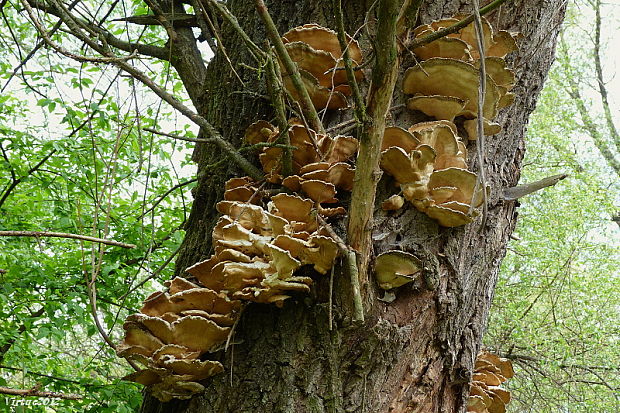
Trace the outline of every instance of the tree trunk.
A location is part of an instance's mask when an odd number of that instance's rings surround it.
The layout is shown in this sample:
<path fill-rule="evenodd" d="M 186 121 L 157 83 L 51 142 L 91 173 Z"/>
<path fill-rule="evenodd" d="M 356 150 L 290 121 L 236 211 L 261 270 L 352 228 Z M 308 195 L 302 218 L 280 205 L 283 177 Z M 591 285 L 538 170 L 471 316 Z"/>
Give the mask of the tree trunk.
<path fill-rule="evenodd" d="M 401 289 L 392 304 L 376 300 L 362 327 L 351 324 L 346 308 L 351 299 L 347 278 L 337 268 L 334 275 L 333 330 L 329 331 L 328 277 L 317 277 L 312 295 L 288 300 L 284 307 L 250 304 L 236 328 L 232 346 L 220 355 L 226 372 L 206 382 L 207 392 L 188 401 L 175 401 L 163 404 L 147 395 L 141 411 L 198 413 L 217 412 L 463 412 L 475 355 L 480 347 L 499 268 L 509 236 L 514 229 L 517 203 L 500 201 L 501 188 L 517 185 L 524 148 L 524 130 L 554 55 L 555 42 L 566 3 L 560 0 L 513 0 L 487 16 L 496 28 L 521 32 L 520 49 L 509 58 L 517 74 L 516 103 L 501 112 L 497 120 L 504 127 L 500 134 L 486 139 L 486 172 L 491 189 L 487 225 L 480 230 L 480 220 L 457 229 L 442 228 L 411 206 L 396 215 L 377 214 L 373 234 L 375 255 L 395 247 L 423 258 L 427 269 L 426 283 Z M 236 146 L 245 128 L 255 120 L 273 118 L 269 102 L 246 91 L 267 95 L 255 72 L 241 67 L 239 63 L 253 64 L 238 37 L 226 24 L 221 24 L 225 48 L 246 85 L 245 93 L 234 93 L 243 89 L 220 52 L 209 65 L 202 93 L 191 93 L 195 106 Z M 216 219 L 215 205 L 223 193 L 223 182 L 234 172 L 231 166 L 210 168 L 222 155 L 212 146 L 198 146 L 194 155 L 199 167 L 199 181 L 183 248 L 177 263 L 177 274 L 183 275 L 185 268 L 211 255 L 210 233 Z M 314 22 L 335 28 L 331 0 L 282 0 L 267 4 L 281 33 L 297 25 Z M 255 42 L 262 46 L 266 37 L 251 0 L 229 0 L 229 7 Z M 425 23 L 438 18 L 471 11 L 471 4 L 455 0 L 441 0 L 422 5 L 419 20 Z M 372 1 L 344 1 L 345 19 L 349 33 L 354 33 L 364 22 L 365 13 Z M 196 74 L 177 61 L 177 69 L 188 87 L 196 87 Z M 407 127 L 413 122 L 406 110 L 400 110 L 387 123 Z M 398 86 L 393 105 L 405 101 Z M 362 44 L 368 50 L 367 30 L 362 30 Z M 328 122 L 339 122 L 341 115 L 329 115 Z M 470 157 L 470 170 L 478 169 L 474 157 Z M 388 187 L 381 182 L 377 200 Z M 475 153 L 475 143 L 469 143 L 469 153 Z M 343 234 L 343 223 L 334 226 Z"/>

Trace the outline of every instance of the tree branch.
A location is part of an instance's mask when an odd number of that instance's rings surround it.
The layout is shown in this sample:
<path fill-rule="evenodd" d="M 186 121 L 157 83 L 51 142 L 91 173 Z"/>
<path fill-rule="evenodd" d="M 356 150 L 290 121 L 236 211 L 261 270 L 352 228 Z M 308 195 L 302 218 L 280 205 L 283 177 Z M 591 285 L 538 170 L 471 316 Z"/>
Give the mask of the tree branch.
<path fill-rule="evenodd" d="M 0 369 L 4 369 L 18 372 L 36 376 L 48 378 L 53 380 L 76 384 L 83 384 L 78 381 L 54 376 L 41 373 L 33 372 L 29 370 L 25 370 L 22 368 L 18 368 L 4 365 L 0 364 Z"/>
<path fill-rule="evenodd" d="M 595 28 L 594 51 L 594 59 L 597 82 L 608 130 L 611 136 L 612 140 L 616 147 L 616 149 L 620 154 L 620 135 L 614 123 L 608 99 L 608 92 L 605 85 L 602 66 L 601 62 L 600 51 L 601 46 L 600 42 L 601 32 L 601 15 L 600 10 L 601 4 L 600 0 L 596 0 L 595 13 Z"/>
<path fill-rule="evenodd" d="M 81 400 L 83 396 L 76 394 L 55 392 L 41 391 L 35 387 L 31 389 L 16 389 L 0 386 L 0 394 L 17 395 L 17 396 L 28 397 L 26 396 L 49 398 L 57 398 L 69 400 Z"/>
<path fill-rule="evenodd" d="M 76 234 L 44 231 L 0 231 L 0 237 L 44 237 L 63 238 L 74 239 L 93 242 L 114 246 L 130 249 L 136 248 L 136 245 L 124 243 L 112 240 L 104 239 Z"/>
<path fill-rule="evenodd" d="M 178 189 L 195 182 L 199 179 L 193 178 L 175 185 L 170 188 L 155 201 L 152 206 L 143 212 L 137 219 L 140 219 L 153 210 L 171 193 Z"/>
<path fill-rule="evenodd" d="M 619 178 L 620 176 L 620 163 L 592 118 L 589 111 L 584 102 L 577 82 L 572 71 L 572 67 L 568 66 L 569 60 L 567 46 L 562 38 L 560 45 L 560 49 L 564 62 L 564 70 L 565 78 L 568 84 L 567 91 L 579 113 L 583 124 L 583 128 L 590 136 L 603 157 Z"/>
<path fill-rule="evenodd" d="M 26 178 L 38 170 L 50 157 L 56 153 L 56 149 L 53 149 L 37 163 L 37 164 L 30 168 L 26 174 L 16 179 L 13 171 L 11 167 L 11 174 L 13 177 L 13 181 L 9 185 L 0 198 L 0 209 L 10 194 L 15 188 L 18 185 Z M 2 151 L 4 156 L 7 157 L 3 149 Z M 7 164 L 8 162 L 8 158 L 6 158 Z"/>
<path fill-rule="evenodd" d="M 132 53 L 136 51 L 141 54 L 167 61 L 169 56 L 168 49 L 161 47 L 121 40 L 97 24 L 73 17 L 73 19 L 81 20 L 81 23 L 100 36 L 110 45 L 126 52 Z M 66 23 L 65 19 L 57 9 L 39 1 L 35 0 L 26 0 L 31 7 L 38 9 L 62 19 L 57 24 L 59 27 L 62 22 Z M 49 35 L 53 34 L 56 24 L 49 33 Z"/>
<path fill-rule="evenodd" d="M 506 201 L 511 201 L 516 200 L 522 197 L 545 188 L 557 184 L 561 180 L 565 179 L 568 175 L 566 174 L 558 174 L 533 182 L 509 188 L 505 188 L 502 193 L 502 199 Z"/>
<path fill-rule="evenodd" d="M 364 294 L 368 292 L 368 271 L 371 253 L 371 241 L 372 221 L 377 184 L 381 176 L 379 165 L 381 144 L 392 97 L 398 75 L 398 67 L 399 63 L 396 33 L 400 2 L 396 0 L 380 0 L 377 7 L 378 13 L 378 20 L 375 49 L 381 53 L 375 53 L 376 59 L 373 71 L 372 84 L 367 98 L 368 106 L 368 118 L 362 129 L 359 140 L 359 148 L 356 164 L 356 168 L 349 212 L 348 232 L 348 243 L 358 254 L 358 263 L 359 282 Z"/>

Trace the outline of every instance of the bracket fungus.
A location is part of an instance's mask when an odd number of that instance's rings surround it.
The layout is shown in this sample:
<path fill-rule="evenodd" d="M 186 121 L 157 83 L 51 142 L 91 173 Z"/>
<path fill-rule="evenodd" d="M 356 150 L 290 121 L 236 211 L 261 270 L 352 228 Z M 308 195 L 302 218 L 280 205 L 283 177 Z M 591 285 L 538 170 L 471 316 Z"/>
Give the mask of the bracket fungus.
<path fill-rule="evenodd" d="M 282 39 L 290 57 L 298 66 L 300 74 L 314 105 L 319 110 L 326 109 L 337 109 L 346 107 L 348 104 L 345 96 L 349 96 L 351 93 L 343 67 L 342 52 L 336 32 L 316 24 L 307 24 L 292 29 L 283 35 Z M 347 35 L 348 51 L 355 68 L 362 63 L 362 53 L 357 41 Z M 293 86 L 287 73 L 283 72 L 284 86 L 294 99 L 298 99 L 297 92 Z M 359 80 L 363 78 L 362 70 L 355 70 L 355 77 Z"/>
<path fill-rule="evenodd" d="M 477 357 L 474 368 L 470 390 L 470 394 L 467 403 L 467 412 L 478 413 L 506 413 L 506 406 L 510 401 L 510 392 L 499 386 L 513 376 L 514 372 L 510 361 L 488 352 L 481 352 Z"/>
<path fill-rule="evenodd" d="M 351 191 L 354 168 L 348 163 L 357 152 L 358 144 L 357 139 L 349 136 L 339 136 L 333 137 L 326 135 L 317 134 L 314 130 L 307 128 L 295 119 L 291 119 L 289 123 L 288 134 L 290 145 L 296 148 L 292 150 L 292 167 L 294 175 L 283 184 L 293 191 L 299 191 L 303 182 L 307 180 L 318 180 L 345 190 Z M 272 183 L 281 183 L 283 178 L 281 174 L 283 150 L 277 147 L 266 147 L 259 156 L 263 169 L 267 174 L 267 180 Z M 245 140 L 251 144 L 262 143 L 275 144 L 280 134 L 277 128 L 265 121 L 258 121 L 248 127 L 245 133 Z M 238 187 L 251 188 L 252 182 L 242 183 L 242 179 L 250 178 L 238 178 L 233 182 L 228 184 L 227 191 Z M 309 187 L 308 195 L 318 192 L 313 188 Z M 321 170 L 327 171 L 320 174 Z"/>
<path fill-rule="evenodd" d="M 497 111 L 513 103 L 515 96 L 509 92 L 515 82 L 514 73 L 506 67 L 505 56 L 516 49 L 516 39 L 519 35 L 503 31 L 495 32 L 488 21 L 482 17 L 483 29 L 483 42 L 485 49 L 486 89 L 482 114 L 478 114 L 477 102 L 479 79 L 480 53 L 478 49 L 474 24 L 470 23 L 461 30 L 414 49 L 421 62 L 407 70 L 403 79 L 403 89 L 405 94 L 415 95 L 406 102 L 409 109 L 420 111 L 434 119 L 453 121 L 459 117 L 464 118 L 464 127 L 470 140 L 477 139 L 476 117 L 483 116 L 484 135 L 496 135 L 502 128 L 492 120 L 497 115 Z M 413 30 L 413 41 L 441 29 L 455 24 L 462 16 L 455 16 L 419 26 Z"/>
<path fill-rule="evenodd" d="M 224 295 L 177 277 L 168 283 L 169 292 L 156 292 L 146 299 L 139 313 L 131 315 L 124 322 L 125 337 L 117 348 L 118 355 L 136 361 L 145 368 L 129 375 L 124 378 L 148 386 L 153 395 L 162 401 L 168 401 L 173 398 L 186 399 L 203 390 L 203 386 L 196 382 L 223 371 L 223 366 L 217 361 L 200 359 L 202 355 L 217 348 L 225 341 L 240 310 L 241 302 L 230 299 Z"/>
<path fill-rule="evenodd" d="M 443 226 L 452 227 L 463 225 L 471 222 L 476 213 L 475 208 L 479 207 L 482 201 L 482 188 L 477 188 L 477 176 L 466 169 L 467 150 L 463 142 L 456 134 L 456 126 L 450 122 L 444 120 L 415 124 L 407 130 L 394 127 L 386 128 L 382 149 L 381 168 L 394 178 L 402 191 L 402 196 L 420 210 Z M 395 210 L 402 206 L 398 194 L 382 204 L 383 210 Z"/>
<path fill-rule="evenodd" d="M 421 261 L 412 254 L 406 252 L 394 250 L 383 253 L 378 256 L 375 261 L 375 272 L 378 285 L 383 289 L 387 290 L 398 287 L 413 281 L 416 275 L 422 271 L 423 266 Z"/>

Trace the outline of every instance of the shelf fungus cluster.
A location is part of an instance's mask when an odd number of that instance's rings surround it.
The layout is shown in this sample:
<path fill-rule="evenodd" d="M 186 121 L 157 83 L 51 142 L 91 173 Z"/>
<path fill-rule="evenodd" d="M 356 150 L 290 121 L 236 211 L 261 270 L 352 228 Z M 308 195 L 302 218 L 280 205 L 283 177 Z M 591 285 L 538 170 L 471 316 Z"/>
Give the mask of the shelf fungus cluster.
<path fill-rule="evenodd" d="M 506 406 L 510 401 L 510 392 L 499 386 L 513 376 L 514 372 L 510 361 L 488 352 L 483 352 L 478 355 L 476 360 L 471 384 L 470 393 L 467 403 L 467 412 L 476 413 L 506 413 Z"/>
<path fill-rule="evenodd" d="M 469 140 L 477 139 L 476 117 L 483 116 L 485 136 L 499 133 L 501 129 L 500 125 L 492 121 L 498 111 L 514 102 L 514 96 L 510 91 L 515 82 L 514 73 L 506 67 L 505 56 L 516 49 L 516 34 L 505 31 L 495 32 L 487 20 L 483 18 L 483 38 L 486 75 L 486 89 L 482 114 L 477 113 L 480 57 L 473 23 L 467 26 L 459 32 L 446 36 L 413 50 L 422 61 L 406 71 L 403 81 L 404 94 L 413 95 L 407 102 L 408 108 L 419 111 L 438 120 L 455 121 L 467 131 Z M 413 37 L 417 39 L 458 22 L 462 15 L 440 20 L 417 27 L 413 32 Z"/>
<path fill-rule="evenodd" d="M 346 214 L 343 207 L 328 208 L 321 204 L 333 204 L 339 201 L 336 196 L 338 191 L 352 191 L 355 169 L 350 163 L 358 148 L 358 140 L 349 136 L 338 136 L 334 137 L 318 134 L 314 131 L 305 127 L 295 120 L 291 120 L 288 131 L 288 137 L 291 146 L 296 147 L 292 151 L 292 169 L 293 175 L 282 177 L 282 167 L 283 149 L 276 147 L 266 147 L 259 157 L 262 166 L 267 175 L 267 181 L 274 183 L 280 183 L 285 187 L 296 193 L 303 194 L 314 202 L 318 213 L 327 217 Z M 280 134 L 277 128 L 265 121 L 259 121 L 249 126 L 244 137 L 248 143 L 254 144 L 263 142 L 270 143 L 275 143 Z M 239 185 L 249 189 L 253 183 L 239 181 Z"/>
<path fill-rule="evenodd" d="M 208 354 L 221 348 L 240 314 L 244 301 L 280 305 L 294 293 L 308 293 L 313 280 L 309 276 L 295 273 L 303 266 L 311 267 L 320 274 L 326 274 L 332 267 L 339 251 L 336 243 L 319 223 L 319 216 L 329 217 L 346 213 L 343 207 L 327 208 L 321 205 L 339 202 L 336 196 L 339 190 L 350 191 L 353 184 L 354 168 L 348 163 L 357 150 L 357 141 L 352 137 L 319 135 L 292 121 L 287 132 L 294 149 L 292 153 L 294 174 L 284 178 L 281 174 L 282 147 L 266 147 L 259 157 L 270 182 L 278 183 L 300 195 L 281 193 L 270 197 L 249 177 L 233 178 L 225 183 L 224 200 L 217 204 L 217 209 L 222 215 L 213 229 L 212 240 L 215 254 L 185 270 L 194 277 L 195 283 L 178 277 L 169 283 L 169 292 L 157 292 L 146 299 L 140 313 L 132 315 L 125 322 L 125 338 L 117 350 L 119 355 L 139 362 L 145 368 L 125 378 L 146 385 L 154 396 L 163 401 L 189 398 L 205 388 L 197 382 L 224 370 L 220 362 L 207 359 Z M 250 143 L 275 142 L 280 132 L 268 122 L 260 121 L 248 127 L 245 138 Z"/>
<path fill-rule="evenodd" d="M 282 193 L 272 197 L 266 210 L 260 206 L 236 201 L 223 201 L 217 204 L 217 210 L 223 214 L 213 230 L 213 242 L 215 253 L 212 257 L 187 269 L 203 286 L 236 300 L 237 299 L 261 303 L 272 303 L 281 306 L 291 292 L 309 292 L 312 279 L 307 276 L 299 276 L 294 274 L 301 266 L 311 264 L 318 273 L 325 274 L 331 267 L 338 252 L 335 242 L 323 233 L 313 212 L 315 204 L 312 200 Z"/>
<path fill-rule="evenodd" d="M 129 316 L 124 323 L 125 336 L 123 341 L 117 348 L 118 355 L 137 362 L 145 368 L 124 378 L 148 386 L 153 395 L 164 402 L 174 398 L 185 399 L 205 389 L 198 381 L 224 371 L 220 362 L 204 359 L 204 354 L 215 350 L 224 343 L 241 309 L 241 301 L 230 299 L 225 295 L 178 277 L 167 283 L 169 292 L 156 292 L 146 299 L 140 312 Z"/>
<path fill-rule="evenodd" d="M 283 40 L 288 53 L 291 58 L 297 65 L 303 82 L 316 109 L 338 109 L 347 107 L 347 101 L 346 96 L 350 96 L 351 92 L 347 79 L 342 58 L 342 51 L 336 33 L 331 30 L 315 24 L 307 24 L 292 29 L 283 35 Z M 361 50 L 357 42 L 347 35 L 348 47 L 348 52 L 355 67 L 361 64 L 362 60 Z M 284 85 L 289 93 L 298 101 L 297 92 L 287 73 L 283 72 Z M 360 70 L 356 70 L 355 75 L 359 80 L 364 76 Z"/>
<path fill-rule="evenodd" d="M 441 120 L 415 124 L 407 130 L 396 127 L 386 128 L 382 146 L 381 168 L 395 179 L 401 190 L 402 195 L 392 196 L 381 205 L 384 210 L 393 210 L 401 208 L 405 200 L 411 202 L 417 209 L 423 212 L 443 226 L 452 227 L 463 225 L 472 221 L 478 207 L 482 201 L 482 188 L 477 185 L 477 175 L 467 170 L 466 164 L 467 150 L 464 143 L 457 135 L 457 128 L 451 121 Z"/>

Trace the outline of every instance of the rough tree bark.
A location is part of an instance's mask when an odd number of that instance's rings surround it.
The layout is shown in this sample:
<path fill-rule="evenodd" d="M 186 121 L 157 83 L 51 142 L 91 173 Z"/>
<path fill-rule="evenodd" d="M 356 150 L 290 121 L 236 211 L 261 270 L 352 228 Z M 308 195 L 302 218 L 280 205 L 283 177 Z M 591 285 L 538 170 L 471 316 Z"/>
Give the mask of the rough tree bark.
<path fill-rule="evenodd" d="M 375 254 L 397 247 L 423 258 L 428 269 L 427 284 L 399 290 L 397 299 L 389 304 L 377 300 L 362 326 L 354 326 L 347 317 L 350 287 L 336 268 L 334 303 L 334 330 L 328 331 L 327 277 L 318 277 L 312 295 L 288 300 L 283 308 L 251 304 L 236 328 L 232 346 L 220 355 L 227 372 L 208 381 L 206 393 L 193 399 L 162 404 L 147 395 L 141 411 L 192 413 L 223 412 L 462 412 L 475 356 L 480 346 L 499 269 L 509 235 L 514 230 L 517 203 L 500 201 L 501 188 L 517 185 L 524 149 L 524 130 L 554 55 L 556 38 L 566 5 L 562 0 L 513 0 L 487 16 L 497 28 L 521 32 L 520 50 L 509 58 L 517 73 L 516 103 L 502 111 L 497 121 L 504 126 L 502 133 L 486 141 L 487 176 L 492 189 L 486 226 L 479 231 L 480 221 L 457 229 L 442 228 L 410 206 L 395 216 L 377 215 L 373 237 Z M 268 102 L 259 96 L 267 94 L 253 71 L 238 66 L 242 62 L 253 64 L 237 35 L 226 24 L 222 24 L 223 43 L 246 85 L 245 92 L 223 57 L 218 53 L 205 71 L 200 66 L 188 29 L 177 48 L 175 64 L 200 114 L 208 118 L 230 142 L 238 146 L 244 129 L 255 120 L 274 116 Z M 199 181 L 183 247 L 177 263 L 177 274 L 182 275 L 186 267 L 211 255 L 210 233 L 216 219 L 215 203 L 221 198 L 223 183 L 231 174 L 244 175 L 227 166 L 214 169 L 210 166 L 223 155 L 213 146 L 198 146 L 194 155 L 199 167 Z M 335 28 L 331 0 L 271 0 L 268 5 L 281 33 L 296 25 L 314 22 Z M 256 43 L 264 45 L 265 34 L 251 0 L 230 0 L 227 4 Z M 424 1 L 418 20 L 425 22 L 471 10 L 470 2 L 458 0 Z M 372 1 L 344 1 L 346 29 L 352 34 L 363 24 L 365 14 Z M 407 127 L 412 123 L 409 113 L 395 110 L 389 123 Z M 398 86 L 393 105 L 404 101 Z M 329 115 L 328 124 L 341 120 L 343 115 Z M 362 30 L 362 42 L 368 52 L 367 32 Z M 478 169 L 473 156 L 470 169 Z M 380 183 L 379 192 L 387 187 Z"/>

